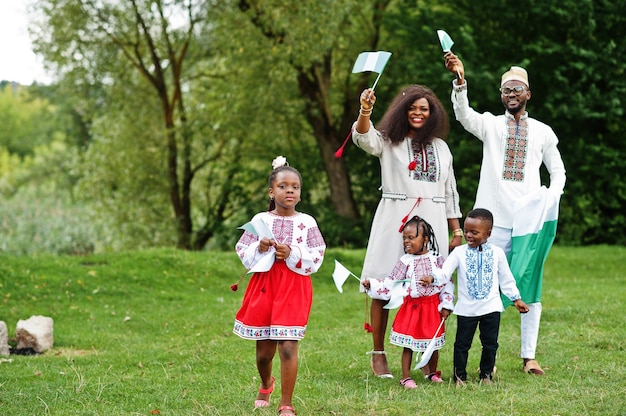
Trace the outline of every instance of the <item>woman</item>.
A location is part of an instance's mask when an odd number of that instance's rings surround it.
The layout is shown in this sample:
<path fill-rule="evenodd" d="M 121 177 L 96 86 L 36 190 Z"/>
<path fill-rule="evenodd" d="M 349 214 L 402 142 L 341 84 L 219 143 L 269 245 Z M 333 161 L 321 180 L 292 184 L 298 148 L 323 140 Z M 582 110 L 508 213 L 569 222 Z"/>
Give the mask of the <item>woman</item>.
<path fill-rule="evenodd" d="M 448 241 L 449 229 L 454 233 L 448 249 L 456 247 L 462 243 L 462 232 L 459 221 L 461 215 L 451 153 L 445 141 L 449 128 L 447 115 L 440 101 L 430 89 L 419 85 L 412 85 L 401 90 L 393 100 L 376 129 L 370 119 L 376 99 L 373 89 L 365 89 L 360 96 L 361 109 L 352 134 L 352 140 L 359 147 L 368 153 L 379 158 L 381 166 L 382 195 L 373 220 L 362 273 L 362 280 L 383 279 L 392 271 L 395 264 L 403 254 L 402 235 L 401 230 L 407 219 L 415 215 L 425 218 L 432 225 L 437 241 Z M 373 347 L 371 361 L 372 370 L 378 377 L 393 378 L 387 364 L 384 347 L 384 342 L 389 312 L 384 307 L 387 301 L 377 298 L 375 292 L 372 296 L 371 315 L 371 324 L 373 331 Z M 447 252 L 439 254 L 447 257 Z"/>

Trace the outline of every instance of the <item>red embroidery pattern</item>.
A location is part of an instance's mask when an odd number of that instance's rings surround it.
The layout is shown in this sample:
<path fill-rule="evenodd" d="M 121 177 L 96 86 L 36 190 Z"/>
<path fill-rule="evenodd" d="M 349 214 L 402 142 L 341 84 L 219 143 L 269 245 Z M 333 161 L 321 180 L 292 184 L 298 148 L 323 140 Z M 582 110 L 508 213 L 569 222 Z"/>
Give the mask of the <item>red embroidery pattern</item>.
<path fill-rule="evenodd" d="M 293 236 L 293 221 L 289 219 L 285 219 L 285 217 L 273 219 L 272 230 L 277 242 L 283 244 L 290 244 L 292 240 Z"/>
<path fill-rule="evenodd" d="M 526 162 L 528 143 L 527 139 L 528 131 L 527 119 L 525 115 L 521 117 L 518 124 L 514 118 L 507 115 L 507 123 L 508 137 L 504 156 L 503 179 L 518 182 L 524 182 L 524 170 Z"/>
<path fill-rule="evenodd" d="M 307 246 L 310 247 L 319 247 L 325 245 L 322 235 L 318 227 L 313 227 L 309 229 L 308 228 L 307 237 Z"/>
<path fill-rule="evenodd" d="M 416 153 L 411 149 L 411 145 L 407 144 L 408 155 L 410 162 L 408 167 L 414 180 L 430 182 L 436 182 L 439 177 L 438 168 L 439 162 L 436 149 L 433 143 L 424 143 L 421 148 L 421 151 Z"/>

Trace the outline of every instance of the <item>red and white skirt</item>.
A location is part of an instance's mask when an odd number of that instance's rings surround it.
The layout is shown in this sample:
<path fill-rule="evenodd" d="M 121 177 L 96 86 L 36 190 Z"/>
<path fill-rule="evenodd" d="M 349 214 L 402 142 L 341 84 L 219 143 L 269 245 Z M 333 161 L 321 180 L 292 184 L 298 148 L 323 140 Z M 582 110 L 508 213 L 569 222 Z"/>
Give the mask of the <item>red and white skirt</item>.
<path fill-rule="evenodd" d="M 437 331 L 442 319 L 438 310 L 439 300 L 439 294 L 434 295 L 414 298 L 407 296 L 404 298 L 403 303 L 397 313 L 392 326 L 390 334 L 390 340 L 391 344 L 410 349 L 417 352 L 426 350 L 432 339 L 436 336 L 435 346 L 435 350 L 441 349 L 445 343 L 445 324 Z"/>
<path fill-rule="evenodd" d="M 243 298 L 242 305 L 236 316 L 233 332 L 242 338 L 254 340 L 299 340 L 304 337 L 311 309 L 313 290 L 310 276 L 301 275 L 290 270 L 283 261 L 276 261 L 269 271 L 253 273 Z"/>

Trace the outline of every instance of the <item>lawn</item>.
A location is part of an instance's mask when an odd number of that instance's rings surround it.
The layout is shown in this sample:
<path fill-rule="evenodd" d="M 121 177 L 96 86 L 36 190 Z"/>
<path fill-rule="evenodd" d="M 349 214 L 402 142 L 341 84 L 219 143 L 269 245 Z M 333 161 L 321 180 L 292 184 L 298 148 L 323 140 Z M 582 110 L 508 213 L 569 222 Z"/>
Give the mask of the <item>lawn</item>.
<path fill-rule="evenodd" d="M 0 319 L 6 322 L 12 337 L 18 320 L 41 314 L 54 318 L 54 347 L 43 355 L 0 357 L 0 415 L 250 415 L 259 381 L 254 362 L 254 343 L 233 335 L 232 326 L 247 280 L 236 293 L 229 290 L 244 270 L 233 252 L 194 253 L 172 250 L 153 250 L 81 257 L 18 257 L 2 255 L 0 265 Z M 455 318 L 449 319 L 448 342 L 439 355 L 445 384 L 431 385 L 415 374 L 419 388 L 408 392 L 398 385 L 401 349 L 388 346 L 388 355 L 395 380 L 373 378 L 366 353 L 371 347 L 371 336 L 364 331 L 365 301 L 354 278 L 345 283 L 343 295 L 337 292 L 331 277 L 334 258 L 359 275 L 364 250 L 329 249 L 322 269 L 314 277 L 314 301 L 307 334 L 300 346 L 300 369 L 294 400 L 299 415 L 406 415 L 421 414 L 456 415 L 626 415 L 626 328 L 623 317 L 626 247 L 556 247 L 552 251 L 546 265 L 542 323 L 537 357 L 547 373 L 543 378 L 522 374 L 519 353 L 519 314 L 511 307 L 503 314 L 495 384 L 488 386 L 477 385 L 477 373 L 466 388 L 457 388 L 450 381 Z M 275 415 L 281 389 L 277 386 L 270 408 L 253 412 L 258 415 Z M 469 368 L 478 368 L 480 345 L 477 338 L 470 353 Z M 276 356 L 273 373 L 279 377 L 279 360 Z"/>

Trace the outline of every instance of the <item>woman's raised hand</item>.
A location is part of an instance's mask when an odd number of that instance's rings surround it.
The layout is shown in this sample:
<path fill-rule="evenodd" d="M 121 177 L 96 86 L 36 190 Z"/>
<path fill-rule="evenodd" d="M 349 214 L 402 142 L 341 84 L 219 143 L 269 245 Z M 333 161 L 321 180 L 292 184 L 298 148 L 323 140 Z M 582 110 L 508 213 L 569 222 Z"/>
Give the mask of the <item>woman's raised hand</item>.
<path fill-rule="evenodd" d="M 363 91 L 360 96 L 360 103 L 362 108 L 366 110 L 370 109 L 374 106 L 376 99 L 376 95 L 375 97 L 374 91 L 368 88 Z"/>

